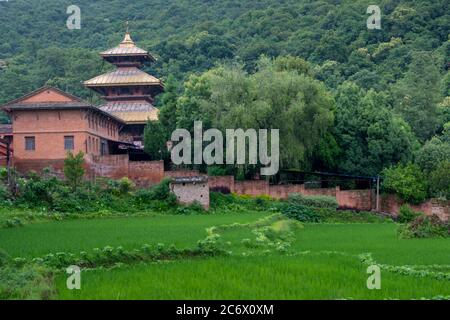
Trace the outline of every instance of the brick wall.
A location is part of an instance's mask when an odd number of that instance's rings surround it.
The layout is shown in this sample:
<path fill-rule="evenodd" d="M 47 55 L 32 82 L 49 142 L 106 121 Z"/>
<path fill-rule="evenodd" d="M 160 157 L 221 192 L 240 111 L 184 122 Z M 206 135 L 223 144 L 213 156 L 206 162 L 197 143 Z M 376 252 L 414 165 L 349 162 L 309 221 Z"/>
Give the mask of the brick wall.
<path fill-rule="evenodd" d="M 101 177 L 105 177 L 113 179 L 119 179 L 124 177 L 128 177 L 141 187 L 147 187 L 159 183 L 164 177 L 164 165 L 163 161 L 147 161 L 137 162 L 129 161 L 128 154 L 122 155 L 90 156 L 85 158 L 88 165 L 90 178 Z"/>
<path fill-rule="evenodd" d="M 234 176 L 211 176 L 207 179 L 209 179 L 209 187 L 210 189 L 219 188 L 227 188 L 231 193 L 235 192 L 234 180 Z"/>
<path fill-rule="evenodd" d="M 234 182 L 234 186 L 235 192 L 239 194 L 243 194 L 255 196 L 260 195 L 268 195 L 269 193 L 269 185 L 267 181 L 265 180 L 254 180 L 250 181 L 236 181 Z"/>
<path fill-rule="evenodd" d="M 414 210 L 423 212 L 427 215 L 432 215 L 434 214 L 438 216 L 443 220 L 450 220 L 450 201 L 442 201 L 435 199 L 430 199 L 418 205 L 408 205 Z M 381 195 L 381 211 L 397 216 L 400 210 L 400 208 L 405 202 L 394 195 Z"/>
<path fill-rule="evenodd" d="M 370 211 L 372 208 L 371 190 L 341 190 L 338 188 L 336 188 L 336 199 L 340 208 L 353 209 Z"/>
<path fill-rule="evenodd" d="M 64 159 L 44 160 L 43 159 L 27 160 L 20 159 L 14 158 L 14 168 L 18 171 L 24 174 L 31 171 L 41 172 L 44 168 L 51 167 L 55 174 L 62 176 L 63 175 Z"/>
<path fill-rule="evenodd" d="M 244 181 L 235 181 L 233 176 L 214 176 L 209 178 L 209 183 L 210 189 L 216 188 L 218 187 L 227 188 L 232 192 L 240 194 L 245 194 L 254 196 L 261 195 L 268 195 L 277 199 L 286 199 L 291 193 L 298 193 L 306 195 L 323 195 L 335 197 L 340 207 L 344 208 L 362 210 L 370 210 L 374 208 L 371 190 L 342 190 L 338 187 L 334 188 L 307 188 L 303 185 L 269 185 L 268 181 L 264 180 Z"/>
<path fill-rule="evenodd" d="M 304 194 L 305 189 L 303 185 L 270 185 L 269 188 L 269 195 L 274 198 L 279 199 L 285 199 L 292 193 L 299 193 Z"/>
<path fill-rule="evenodd" d="M 129 178 L 133 180 L 138 186 L 144 186 L 144 187 L 156 184 L 160 182 L 164 177 L 164 161 L 142 161 L 136 162 L 130 161 L 128 166 L 129 170 Z"/>

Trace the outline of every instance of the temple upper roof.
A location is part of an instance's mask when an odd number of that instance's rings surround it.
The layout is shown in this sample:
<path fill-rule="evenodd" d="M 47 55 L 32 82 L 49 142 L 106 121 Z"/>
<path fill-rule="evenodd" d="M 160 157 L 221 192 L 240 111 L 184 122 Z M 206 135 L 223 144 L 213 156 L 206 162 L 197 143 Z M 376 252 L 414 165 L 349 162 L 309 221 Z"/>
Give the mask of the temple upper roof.
<path fill-rule="evenodd" d="M 163 85 L 161 80 L 135 67 L 131 67 L 127 68 L 119 68 L 111 72 L 104 74 L 98 76 L 84 82 L 84 86 L 88 87 L 110 86 L 123 85 L 154 85 L 159 86 L 163 89 Z"/>
<path fill-rule="evenodd" d="M 115 101 L 111 101 L 100 107 L 104 111 L 110 113 L 126 122 L 128 124 L 144 124 L 151 120 L 157 120 L 158 116 L 159 110 L 149 103 L 144 101 L 140 102 Z"/>
<path fill-rule="evenodd" d="M 122 42 L 117 46 L 113 48 L 107 50 L 100 53 L 101 56 L 105 58 L 112 57 L 138 56 L 142 56 L 143 58 L 154 62 L 156 59 L 147 51 L 136 46 L 129 33 L 127 32 Z"/>

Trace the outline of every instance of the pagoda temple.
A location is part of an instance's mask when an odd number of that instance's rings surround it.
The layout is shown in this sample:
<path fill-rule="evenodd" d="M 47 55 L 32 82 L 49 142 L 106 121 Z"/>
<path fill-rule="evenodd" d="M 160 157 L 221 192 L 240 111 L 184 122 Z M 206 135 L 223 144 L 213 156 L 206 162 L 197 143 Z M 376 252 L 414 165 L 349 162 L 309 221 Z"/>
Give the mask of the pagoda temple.
<path fill-rule="evenodd" d="M 143 135 L 145 124 L 150 120 L 158 120 L 158 109 L 153 106 L 154 97 L 165 89 L 161 80 L 139 69 L 147 62 L 155 62 L 156 60 L 149 52 L 136 46 L 127 29 L 124 39 L 118 46 L 100 53 L 104 60 L 116 66 L 114 71 L 103 74 L 84 82 L 84 85 L 100 94 L 105 101 L 100 107 L 101 110 L 109 113 L 124 121 L 125 125 L 120 132 L 121 140 L 133 143 L 138 148 L 143 149 Z"/>

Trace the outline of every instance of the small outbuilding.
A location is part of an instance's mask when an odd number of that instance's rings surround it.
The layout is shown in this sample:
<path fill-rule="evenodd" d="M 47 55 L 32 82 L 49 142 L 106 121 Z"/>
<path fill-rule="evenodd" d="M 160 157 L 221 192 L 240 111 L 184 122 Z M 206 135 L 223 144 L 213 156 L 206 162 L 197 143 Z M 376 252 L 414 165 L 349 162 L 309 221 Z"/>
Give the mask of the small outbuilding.
<path fill-rule="evenodd" d="M 195 202 L 199 203 L 206 209 L 208 209 L 210 202 L 209 197 L 209 193 L 208 176 L 194 176 L 192 177 L 177 177 L 173 178 L 170 184 L 170 188 L 172 192 L 176 195 L 179 203 L 184 204 L 191 204 Z"/>

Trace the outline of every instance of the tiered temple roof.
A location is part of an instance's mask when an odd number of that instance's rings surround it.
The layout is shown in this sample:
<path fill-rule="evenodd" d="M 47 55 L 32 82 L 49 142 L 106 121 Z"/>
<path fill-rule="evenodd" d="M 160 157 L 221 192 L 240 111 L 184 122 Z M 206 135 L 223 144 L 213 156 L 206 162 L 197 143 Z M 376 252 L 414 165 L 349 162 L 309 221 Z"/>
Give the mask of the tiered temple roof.
<path fill-rule="evenodd" d="M 101 94 L 103 98 L 107 101 L 104 105 L 100 106 L 101 110 L 112 114 L 120 118 L 128 124 L 144 124 L 149 120 L 158 120 L 158 110 L 152 104 L 155 95 L 160 93 L 164 90 L 164 86 L 161 80 L 139 69 L 147 61 L 157 61 L 150 53 L 136 46 L 129 33 L 127 32 L 123 40 L 118 46 L 100 53 L 101 56 L 108 62 L 114 64 L 118 69 L 98 76 L 84 82 L 85 86 L 92 89 Z"/>

